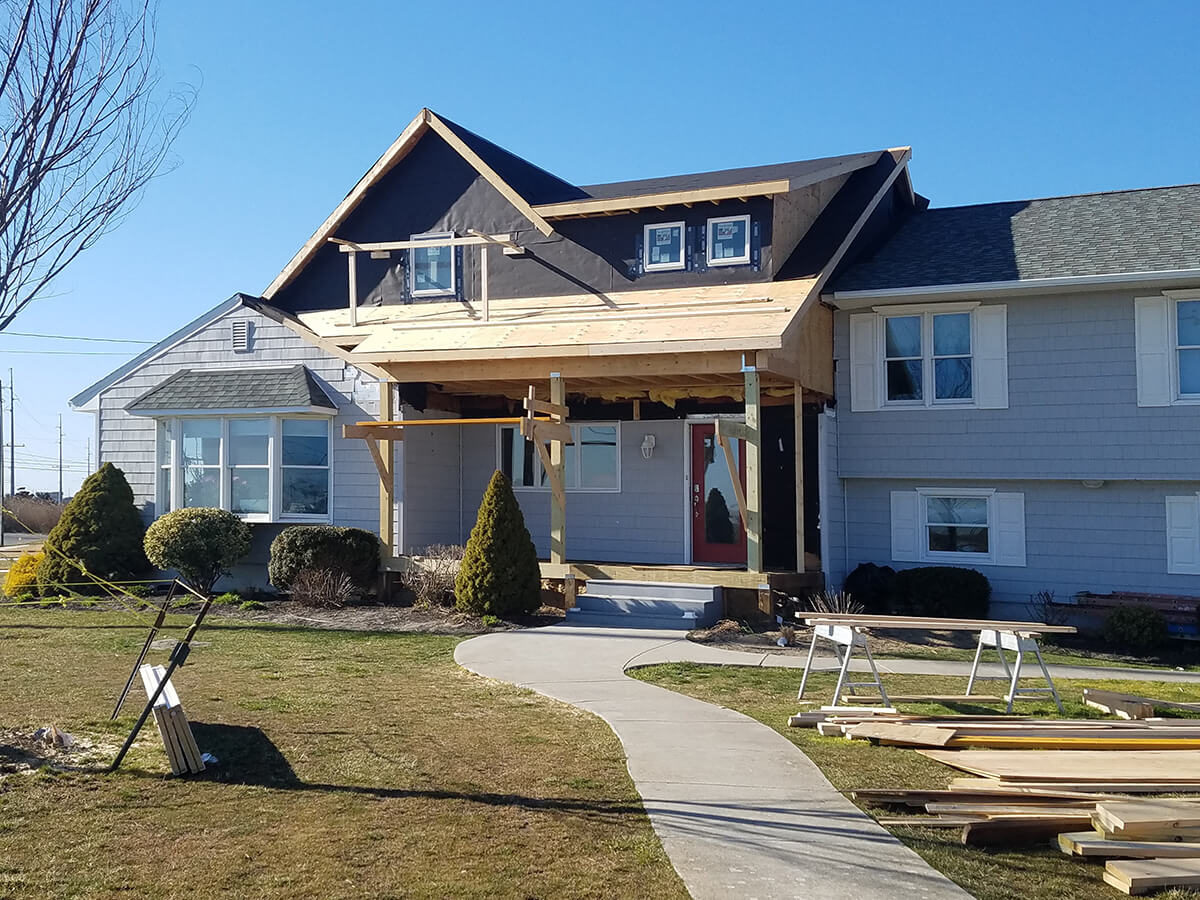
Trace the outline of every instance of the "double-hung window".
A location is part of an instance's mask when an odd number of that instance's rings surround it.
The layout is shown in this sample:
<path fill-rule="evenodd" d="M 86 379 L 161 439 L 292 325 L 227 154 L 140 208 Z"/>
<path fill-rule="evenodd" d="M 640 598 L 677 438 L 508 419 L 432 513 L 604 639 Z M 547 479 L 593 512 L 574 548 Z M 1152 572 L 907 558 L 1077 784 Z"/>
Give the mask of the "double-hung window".
<path fill-rule="evenodd" d="M 1183 399 L 1200 399 L 1200 299 L 1178 300 L 1175 304 L 1175 345 L 1178 398 Z"/>
<path fill-rule="evenodd" d="M 456 247 L 443 245 L 439 246 L 419 247 L 410 249 L 410 291 L 413 297 L 451 295 L 456 292 Z M 437 242 L 453 239 L 453 232 L 412 235 L 410 240 Z"/>
<path fill-rule="evenodd" d="M 954 565 L 983 564 L 1009 566 L 1026 565 L 1024 494 L 977 487 L 922 487 L 912 490 L 891 492 L 891 533 L 892 559 L 897 561 L 942 562 Z"/>
<path fill-rule="evenodd" d="M 972 312 L 959 312 L 888 315 L 883 318 L 883 353 L 885 380 L 885 402 L 890 405 L 933 405 L 970 403 L 973 399 Z"/>
<path fill-rule="evenodd" d="M 564 484 L 566 489 L 572 491 L 619 492 L 620 486 L 619 422 L 578 424 L 570 425 L 574 442 L 564 447 Z M 525 439 L 516 427 L 504 426 L 499 428 L 499 468 L 509 478 L 516 489 L 549 490 L 550 484 L 539 454 L 533 443 Z"/>
<path fill-rule="evenodd" d="M 241 416 L 233 417 L 183 417 L 158 420 L 158 450 L 157 509 L 162 512 L 177 508 L 210 507 L 226 509 L 250 521 L 328 521 L 330 512 L 329 419 L 323 417 Z"/>
<path fill-rule="evenodd" d="M 939 557 L 943 554 L 953 554 L 957 558 L 982 557 L 990 554 L 989 533 L 989 498 L 985 496 L 924 493 L 922 497 L 924 508 L 924 550 L 929 558 Z"/>

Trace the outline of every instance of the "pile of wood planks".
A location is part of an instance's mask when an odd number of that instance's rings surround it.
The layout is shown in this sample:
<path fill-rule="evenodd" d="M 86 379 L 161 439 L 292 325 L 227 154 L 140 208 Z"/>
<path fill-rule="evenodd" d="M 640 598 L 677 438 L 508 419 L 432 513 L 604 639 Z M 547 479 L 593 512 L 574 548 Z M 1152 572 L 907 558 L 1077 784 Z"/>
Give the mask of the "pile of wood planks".
<path fill-rule="evenodd" d="M 173 685 L 168 680 L 152 709 L 154 720 L 166 750 L 172 773 L 176 775 L 201 772 L 206 769 L 199 749 L 177 693 Z M 152 696 L 167 673 L 165 667 L 146 664 L 140 667 L 139 672 L 148 697 Z"/>

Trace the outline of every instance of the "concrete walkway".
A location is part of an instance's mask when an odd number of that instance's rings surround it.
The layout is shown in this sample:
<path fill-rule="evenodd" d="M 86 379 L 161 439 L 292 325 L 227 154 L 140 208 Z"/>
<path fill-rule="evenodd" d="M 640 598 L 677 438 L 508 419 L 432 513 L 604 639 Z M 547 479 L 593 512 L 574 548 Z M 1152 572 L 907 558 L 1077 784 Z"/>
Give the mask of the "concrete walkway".
<path fill-rule="evenodd" d="M 782 735 L 744 715 L 624 676 L 624 669 L 653 662 L 688 661 L 756 664 L 756 656 L 702 646 L 681 639 L 681 632 L 563 626 L 487 634 L 458 644 L 455 661 L 474 673 L 525 687 L 603 717 L 623 743 L 630 773 L 666 852 L 693 897 L 750 900 L 803 897 L 827 900 L 867 900 L 898 897 L 961 900 L 969 895 L 933 869 L 835 790 L 815 765 Z"/>

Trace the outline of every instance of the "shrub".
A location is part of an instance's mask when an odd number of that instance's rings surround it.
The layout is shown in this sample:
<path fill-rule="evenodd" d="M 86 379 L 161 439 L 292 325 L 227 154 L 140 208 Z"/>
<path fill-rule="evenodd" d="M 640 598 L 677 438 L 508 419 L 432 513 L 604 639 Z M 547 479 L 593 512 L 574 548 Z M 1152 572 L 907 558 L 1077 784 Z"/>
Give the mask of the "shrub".
<path fill-rule="evenodd" d="M 835 614 L 859 614 L 864 612 L 864 605 L 847 592 L 835 592 L 827 590 L 819 593 L 813 593 L 808 596 L 807 602 L 811 610 L 816 613 Z"/>
<path fill-rule="evenodd" d="M 973 569 L 939 566 L 910 568 L 896 573 L 893 583 L 893 607 L 896 614 L 935 617 L 970 618 L 983 618 L 987 616 L 991 592 L 990 584 L 985 576 Z"/>
<path fill-rule="evenodd" d="M 106 462 L 100 469 L 85 480 L 79 491 L 66 507 L 45 541 L 45 555 L 38 569 L 38 585 L 42 594 L 51 594 L 65 586 L 71 591 L 81 593 L 101 593 L 102 589 L 96 578 L 111 581 L 132 581 L 146 573 L 150 568 L 143 548 L 144 526 L 134 503 L 132 491 L 121 470 Z M 87 572 L 95 578 L 90 578 L 81 571 L 80 562 Z"/>
<path fill-rule="evenodd" d="M 455 582 L 456 605 L 462 611 L 479 616 L 487 614 L 498 616 L 533 613 L 540 605 L 540 571 L 535 548 L 508 478 L 498 469 L 494 474 L 483 497 L 475 525 L 471 532 Z"/>
<path fill-rule="evenodd" d="M 36 534 L 48 534 L 58 522 L 64 509 L 64 504 L 48 497 L 33 495 L 26 493 L 17 493 L 4 499 L 4 514 L 6 530 Z"/>
<path fill-rule="evenodd" d="M 12 598 L 31 592 L 37 588 L 37 571 L 44 555 L 41 551 L 23 553 L 12 565 L 5 578 L 3 589 L 5 596 Z"/>
<path fill-rule="evenodd" d="M 152 523 L 145 536 L 145 552 L 151 562 L 160 569 L 175 569 L 190 586 L 207 597 L 217 580 L 228 573 L 250 550 L 251 528 L 231 512 L 212 508 L 186 508 L 169 512 Z"/>
<path fill-rule="evenodd" d="M 296 575 L 303 569 L 336 570 L 345 573 L 356 587 L 366 590 L 374 584 L 380 565 L 380 543 L 376 535 L 363 529 L 339 527 L 324 525 L 286 527 L 273 541 L 270 548 L 269 579 L 273 586 L 281 590 L 289 590 Z"/>
<path fill-rule="evenodd" d="M 865 611 L 869 613 L 884 613 L 889 611 L 891 607 L 894 582 L 896 575 L 895 570 L 888 566 L 881 566 L 871 563 L 859 564 L 846 578 L 843 587 L 844 592 L 851 595 L 863 605 Z"/>
<path fill-rule="evenodd" d="M 1159 649 L 1167 641 L 1168 631 L 1166 620 L 1160 611 L 1151 607 L 1129 605 L 1116 608 L 1106 618 L 1103 629 L 1103 637 L 1115 650 L 1139 655 L 1151 653 Z"/>
<path fill-rule="evenodd" d="M 227 606 L 239 605 L 243 602 L 243 598 L 236 592 L 232 591 L 228 591 L 214 597 L 212 602 L 217 605 L 229 605 Z"/>
<path fill-rule="evenodd" d="M 1054 590 L 1042 590 L 1030 595 L 1030 601 L 1026 608 L 1030 618 L 1034 621 L 1057 626 L 1066 625 L 1070 617 L 1070 605 L 1056 603 Z"/>
<path fill-rule="evenodd" d="M 296 573 L 291 582 L 289 593 L 292 600 L 302 605 L 312 607 L 341 608 L 354 599 L 356 588 L 349 575 L 339 569 L 305 568 Z"/>
<path fill-rule="evenodd" d="M 454 591 L 456 574 L 464 555 L 464 547 L 455 545 L 432 545 L 424 549 L 419 562 L 414 562 L 412 566 L 403 576 L 403 584 L 413 592 L 417 607 L 448 606 L 454 605 Z"/>
<path fill-rule="evenodd" d="M 246 600 L 241 603 L 239 608 L 244 611 L 260 611 L 266 609 L 265 604 L 254 600 Z"/>

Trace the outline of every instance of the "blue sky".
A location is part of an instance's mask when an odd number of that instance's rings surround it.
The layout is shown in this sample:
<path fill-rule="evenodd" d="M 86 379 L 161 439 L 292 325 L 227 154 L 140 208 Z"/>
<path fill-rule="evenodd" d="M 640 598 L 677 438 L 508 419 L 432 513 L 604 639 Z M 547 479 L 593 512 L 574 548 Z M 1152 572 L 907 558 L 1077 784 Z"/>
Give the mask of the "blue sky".
<path fill-rule="evenodd" d="M 175 147 L 178 168 L 158 179 L 123 227 L 79 259 L 46 298 L 19 317 L 9 331 L 157 340 L 238 290 L 259 293 L 418 110 L 425 105 L 571 181 L 588 183 L 792 160 L 912 144 L 915 187 L 939 206 L 1200 181 L 1200 70 L 1193 45 L 1200 30 L 1200 4 L 1186 2 L 824 3 L 793 2 L 429 3 L 208 2 L 165 3 L 159 23 L 160 59 L 166 85 L 188 81 L 200 87 L 194 115 Z M 81 479 L 93 418 L 68 410 L 67 399 L 120 364 L 125 357 L 15 353 L 23 349 L 137 353 L 136 345 L 77 344 L 0 335 L 0 380 L 16 379 L 17 486 L 55 490 L 58 472 L 21 467 L 20 462 L 57 455 L 57 415 L 63 414 L 68 493 Z"/>

